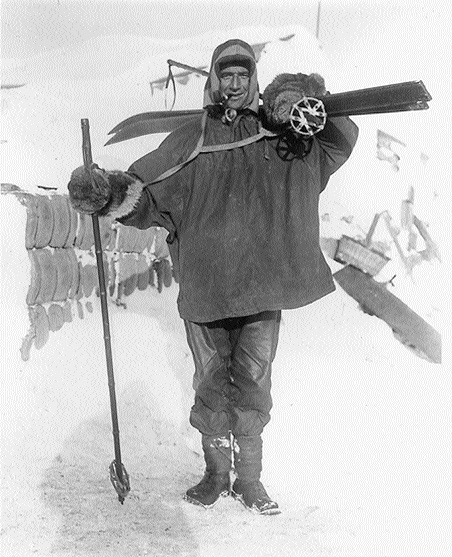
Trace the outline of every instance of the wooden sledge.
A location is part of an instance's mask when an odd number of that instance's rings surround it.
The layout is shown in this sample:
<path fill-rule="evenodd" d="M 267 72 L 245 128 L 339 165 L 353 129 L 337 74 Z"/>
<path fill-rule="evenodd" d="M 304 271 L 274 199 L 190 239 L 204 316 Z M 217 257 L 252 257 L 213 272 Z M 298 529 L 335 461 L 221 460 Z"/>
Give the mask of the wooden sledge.
<path fill-rule="evenodd" d="M 413 349 L 418 355 L 434 363 L 441 363 L 441 336 L 435 329 L 393 294 L 388 291 L 385 285 L 376 281 L 370 276 L 349 264 L 333 275 L 338 284 L 352 297 L 358 302 L 366 313 L 377 316 L 388 324 L 392 329 L 396 338 L 409 348 Z"/>

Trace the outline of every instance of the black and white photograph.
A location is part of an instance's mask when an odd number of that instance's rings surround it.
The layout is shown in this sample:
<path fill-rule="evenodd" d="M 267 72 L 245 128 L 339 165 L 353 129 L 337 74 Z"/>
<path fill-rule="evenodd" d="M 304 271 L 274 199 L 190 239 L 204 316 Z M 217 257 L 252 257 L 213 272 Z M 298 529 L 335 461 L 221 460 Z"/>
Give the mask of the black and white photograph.
<path fill-rule="evenodd" d="M 451 223 L 451 7 L 443 0 L 75 0 L 1 0 L 0 241 L 1 334 L 0 445 L 1 484 L 0 555 L 10 557 L 445 557 L 452 554 L 452 381 L 448 341 Z"/>

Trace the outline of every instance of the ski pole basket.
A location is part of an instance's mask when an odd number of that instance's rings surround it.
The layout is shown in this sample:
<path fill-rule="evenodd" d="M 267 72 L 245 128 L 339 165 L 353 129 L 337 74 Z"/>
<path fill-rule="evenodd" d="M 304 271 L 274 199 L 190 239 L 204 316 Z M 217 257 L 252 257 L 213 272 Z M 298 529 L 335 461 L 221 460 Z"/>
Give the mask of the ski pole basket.
<path fill-rule="evenodd" d="M 357 268 L 371 276 L 377 275 L 390 260 L 386 255 L 371 247 L 371 243 L 372 237 L 378 222 L 382 214 L 378 212 L 374 217 L 373 221 L 366 236 L 365 240 L 358 240 L 346 235 L 344 235 L 340 238 L 334 258 L 335 261 L 353 266 Z"/>
<path fill-rule="evenodd" d="M 372 276 L 377 275 L 387 263 L 391 259 L 383 254 L 365 245 L 359 241 L 345 235 L 339 240 L 336 253 L 334 259 L 339 262 L 351 265 Z"/>

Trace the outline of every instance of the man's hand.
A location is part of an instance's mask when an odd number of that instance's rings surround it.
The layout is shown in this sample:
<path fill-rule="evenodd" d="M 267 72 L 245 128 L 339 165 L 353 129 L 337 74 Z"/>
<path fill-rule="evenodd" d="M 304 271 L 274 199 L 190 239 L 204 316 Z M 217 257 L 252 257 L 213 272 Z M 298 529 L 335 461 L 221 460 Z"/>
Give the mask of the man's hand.
<path fill-rule="evenodd" d="M 84 166 L 79 167 L 72 172 L 68 186 L 70 202 L 73 208 L 79 212 L 89 214 L 98 213 L 105 207 L 106 207 L 111 199 L 112 191 L 108 177 L 108 173 L 101 169 L 95 163 L 91 167 L 91 172 L 95 185 L 93 188 L 90 172 L 86 170 Z"/>
<path fill-rule="evenodd" d="M 323 77 L 317 74 L 291 74 L 285 73 L 277 76 L 274 79 L 265 89 L 263 93 L 263 108 L 269 123 L 277 126 L 281 126 L 289 123 L 289 117 L 293 105 L 304 97 L 315 97 L 324 96 L 326 93 L 325 83 Z"/>

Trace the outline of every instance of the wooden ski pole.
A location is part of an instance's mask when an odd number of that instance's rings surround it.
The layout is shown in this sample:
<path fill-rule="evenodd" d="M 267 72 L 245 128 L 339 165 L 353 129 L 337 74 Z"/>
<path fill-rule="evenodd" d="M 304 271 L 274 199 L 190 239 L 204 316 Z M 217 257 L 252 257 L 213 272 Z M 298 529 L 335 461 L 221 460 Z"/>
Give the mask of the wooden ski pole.
<path fill-rule="evenodd" d="M 196 73 L 203 76 L 208 77 L 209 73 L 209 72 L 204 70 L 203 67 L 195 67 L 181 63 L 171 59 L 168 59 L 167 62 L 170 67 L 175 66 L 180 68 L 186 70 L 191 73 Z"/>
<path fill-rule="evenodd" d="M 107 370 L 114 444 L 115 459 L 110 466 L 110 479 L 118 495 L 118 500 L 122 504 L 130 489 L 129 477 L 121 460 L 121 456 L 115 387 L 113 368 L 113 361 L 111 345 L 111 340 L 106 291 L 106 285 L 103 260 L 103 255 L 98 214 L 92 214 L 92 219 L 95 250 L 98 274 L 101 309 L 102 317 Z M 83 159 L 85 169 L 89 172 L 93 189 L 97 189 L 91 170 L 92 162 L 92 154 L 90 136 L 89 119 L 81 119 Z"/>

